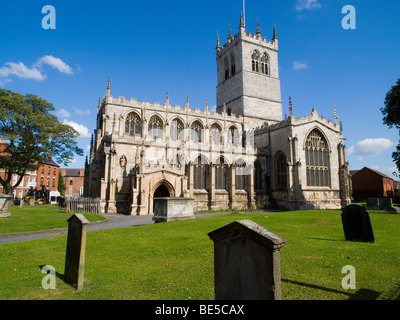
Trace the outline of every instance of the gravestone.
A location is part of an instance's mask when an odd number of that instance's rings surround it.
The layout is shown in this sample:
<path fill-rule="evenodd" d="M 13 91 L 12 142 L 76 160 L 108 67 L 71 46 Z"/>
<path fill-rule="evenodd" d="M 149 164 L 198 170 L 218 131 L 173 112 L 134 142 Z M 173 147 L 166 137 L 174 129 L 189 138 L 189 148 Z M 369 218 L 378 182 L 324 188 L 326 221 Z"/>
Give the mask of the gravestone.
<path fill-rule="evenodd" d="M 280 250 L 286 242 L 286 239 L 268 230 L 249 220 L 235 222 L 212 232 L 207 235 L 214 241 L 214 262 L 215 284 L 215 300 L 281 300 Z"/>
<path fill-rule="evenodd" d="M 81 214 L 74 214 L 68 221 L 68 234 L 66 255 L 65 268 L 65 278 L 66 282 L 76 287 L 77 290 L 83 290 L 84 273 L 85 261 L 86 237 L 87 226 L 90 222 Z"/>
<path fill-rule="evenodd" d="M 379 210 L 379 199 L 377 198 L 368 198 L 366 203 L 368 211 L 369 210 Z"/>
<path fill-rule="evenodd" d="M 11 195 L 4 194 L 0 194 L 0 218 L 8 218 L 10 215 L 7 211 L 9 205 L 12 200 L 13 196 Z"/>
<path fill-rule="evenodd" d="M 379 210 L 382 210 L 386 211 L 391 210 L 389 209 L 393 207 L 392 199 L 390 198 L 380 198 L 379 201 Z"/>
<path fill-rule="evenodd" d="M 370 242 L 375 243 L 375 239 L 369 214 L 365 207 L 361 206 L 357 204 L 352 204 L 342 209 L 342 215 L 341 213 L 343 227 L 346 241 L 363 242 Z"/>

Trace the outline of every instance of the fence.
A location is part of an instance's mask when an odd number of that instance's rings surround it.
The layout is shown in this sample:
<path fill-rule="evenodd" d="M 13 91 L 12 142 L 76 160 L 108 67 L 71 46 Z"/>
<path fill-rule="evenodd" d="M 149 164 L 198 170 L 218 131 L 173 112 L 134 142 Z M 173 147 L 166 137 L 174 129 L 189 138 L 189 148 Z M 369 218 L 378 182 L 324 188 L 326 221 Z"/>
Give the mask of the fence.
<path fill-rule="evenodd" d="M 72 212 L 89 213 L 98 214 L 101 212 L 100 209 L 100 199 L 98 198 L 66 198 L 66 208 L 67 212 Z"/>

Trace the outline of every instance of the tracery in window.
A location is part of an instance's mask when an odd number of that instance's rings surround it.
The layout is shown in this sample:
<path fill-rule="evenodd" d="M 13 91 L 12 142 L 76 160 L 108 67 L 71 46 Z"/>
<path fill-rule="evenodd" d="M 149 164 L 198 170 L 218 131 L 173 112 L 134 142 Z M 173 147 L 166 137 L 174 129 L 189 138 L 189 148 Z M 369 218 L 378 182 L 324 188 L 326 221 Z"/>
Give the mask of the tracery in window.
<path fill-rule="evenodd" d="M 287 186 L 287 163 L 286 156 L 281 152 L 279 152 L 276 158 L 276 187 L 279 188 L 286 188 Z"/>
<path fill-rule="evenodd" d="M 206 185 L 207 177 L 209 174 L 209 165 L 207 159 L 203 156 L 200 155 L 195 161 L 194 164 L 193 173 L 194 177 L 193 182 L 193 188 L 196 190 L 204 190 L 206 189 Z"/>
<path fill-rule="evenodd" d="M 307 138 L 305 148 L 306 159 L 307 181 L 307 186 L 326 187 L 330 187 L 330 170 L 329 151 L 328 144 L 325 138 L 322 134 L 318 129 L 314 129 Z"/>
<path fill-rule="evenodd" d="M 257 72 L 259 72 L 259 58 L 260 60 L 259 53 L 256 51 L 254 51 L 252 55 L 252 71 Z"/>
<path fill-rule="evenodd" d="M 235 180 L 236 190 L 245 190 L 247 189 L 249 174 L 248 169 L 245 162 L 241 159 L 236 162 L 235 175 Z"/>
<path fill-rule="evenodd" d="M 178 119 L 173 119 L 170 126 L 170 139 L 173 141 L 182 141 L 184 140 L 183 136 L 184 132 L 184 126 L 183 122 Z"/>
<path fill-rule="evenodd" d="M 148 135 L 153 139 L 162 139 L 163 137 L 163 123 L 161 119 L 157 116 L 153 116 L 150 120 L 149 122 L 148 129 Z"/>
<path fill-rule="evenodd" d="M 222 131 L 221 127 L 217 124 L 213 124 L 211 127 L 211 131 L 210 131 L 212 143 L 216 145 L 220 145 L 221 141 L 221 131 Z"/>
<path fill-rule="evenodd" d="M 215 166 L 215 188 L 221 190 L 226 190 L 227 188 L 227 173 L 228 165 L 223 157 L 220 157 Z"/>
<path fill-rule="evenodd" d="M 198 121 L 196 121 L 192 124 L 191 129 L 191 140 L 196 143 L 200 143 L 203 142 L 203 125 Z"/>
<path fill-rule="evenodd" d="M 132 113 L 127 116 L 125 124 L 125 133 L 128 134 L 133 137 L 140 137 L 141 135 L 142 127 L 140 118 L 136 113 Z"/>

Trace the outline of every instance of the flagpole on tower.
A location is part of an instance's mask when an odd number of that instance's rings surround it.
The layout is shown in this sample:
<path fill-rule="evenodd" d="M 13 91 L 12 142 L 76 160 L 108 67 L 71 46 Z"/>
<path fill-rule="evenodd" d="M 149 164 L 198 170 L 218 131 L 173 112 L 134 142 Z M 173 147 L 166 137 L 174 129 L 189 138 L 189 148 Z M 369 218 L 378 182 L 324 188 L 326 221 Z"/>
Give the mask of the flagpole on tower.
<path fill-rule="evenodd" d="M 246 21 L 245 23 L 246 19 L 245 16 L 246 18 L 245 7 L 245 0 L 243 0 L 243 11 L 244 25 L 246 25 Z"/>

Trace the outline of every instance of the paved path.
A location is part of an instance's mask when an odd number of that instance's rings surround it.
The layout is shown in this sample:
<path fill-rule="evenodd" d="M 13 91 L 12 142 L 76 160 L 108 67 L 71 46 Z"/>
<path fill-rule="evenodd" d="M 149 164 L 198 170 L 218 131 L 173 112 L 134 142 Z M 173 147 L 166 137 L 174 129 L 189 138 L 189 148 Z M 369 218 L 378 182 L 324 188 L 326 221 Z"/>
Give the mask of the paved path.
<path fill-rule="evenodd" d="M 152 220 L 152 216 L 135 216 L 113 215 L 104 215 L 109 221 L 89 224 L 87 228 L 88 232 L 93 231 L 128 227 L 144 225 L 155 223 Z M 62 229 L 47 230 L 32 232 L 20 233 L 16 234 L 0 235 L 0 244 L 26 241 L 39 239 L 44 238 L 54 237 L 67 234 L 68 228 L 64 228 Z"/>
<path fill-rule="evenodd" d="M 109 220 L 102 222 L 92 223 L 88 225 L 87 230 L 88 232 L 93 231 L 121 228 L 144 225 L 153 224 L 152 216 L 127 216 L 119 214 L 112 215 L 107 214 L 103 215 Z M 40 231 L 20 233 L 10 234 L 0 234 L 0 244 L 10 243 L 34 240 L 38 239 L 45 238 L 55 237 L 67 234 L 68 228 L 61 228 L 63 229 L 44 230 Z M 212 216 L 229 214 L 226 212 L 222 213 L 213 213 L 197 214 L 195 218 L 206 218 Z M 266 213 L 264 212 L 251 212 L 254 213 Z"/>

